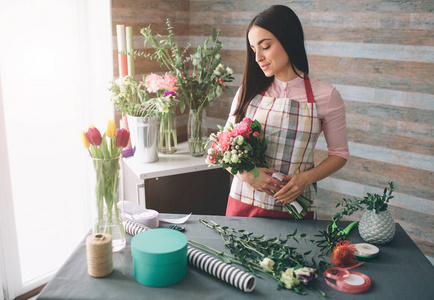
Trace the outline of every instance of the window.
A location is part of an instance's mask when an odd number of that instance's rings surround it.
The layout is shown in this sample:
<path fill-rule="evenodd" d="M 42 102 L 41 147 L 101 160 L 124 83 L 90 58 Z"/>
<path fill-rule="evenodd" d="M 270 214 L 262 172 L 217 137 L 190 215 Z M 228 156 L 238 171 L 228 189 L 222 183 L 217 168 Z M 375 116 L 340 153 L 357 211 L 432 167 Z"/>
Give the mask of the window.
<path fill-rule="evenodd" d="M 0 3 L 0 117 L 1 157 L 0 224 L 0 246 L 4 247 L 0 254 L 1 278 L 8 291 L 9 297 L 13 298 L 46 282 L 67 258 L 91 227 L 90 212 L 92 191 L 88 185 L 89 171 L 86 154 L 79 137 L 79 131 L 91 123 L 104 128 L 108 118 L 113 118 L 113 110 L 109 99 L 108 84 L 112 77 L 112 55 L 110 0 L 70 0 L 60 1 L 50 0 L 36 1 L 10 0 Z"/>

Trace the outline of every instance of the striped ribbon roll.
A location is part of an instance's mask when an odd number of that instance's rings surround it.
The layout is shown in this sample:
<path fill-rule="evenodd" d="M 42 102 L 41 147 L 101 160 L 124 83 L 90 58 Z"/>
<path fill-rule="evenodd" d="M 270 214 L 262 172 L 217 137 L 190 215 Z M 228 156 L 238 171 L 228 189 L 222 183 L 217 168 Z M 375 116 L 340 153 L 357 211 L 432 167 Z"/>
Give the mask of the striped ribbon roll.
<path fill-rule="evenodd" d="M 188 248 L 187 257 L 189 263 L 194 266 L 223 281 L 245 292 L 251 292 L 255 288 L 256 282 L 256 278 L 252 275 L 207 254 L 189 246 Z M 135 235 L 150 228 L 144 225 L 137 223 L 130 219 L 126 219 L 125 224 L 125 231 L 131 235 Z"/>
<path fill-rule="evenodd" d="M 139 233 L 147 230 L 151 228 L 133 221 L 127 218 L 125 221 L 125 231 L 133 236 Z"/>
<path fill-rule="evenodd" d="M 255 287 L 256 283 L 256 279 L 254 276 L 228 264 L 223 262 L 220 260 L 206 254 L 191 247 L 188 247 L 188 253 L 187 255 L 189 263 L 194 266 L 223 281 L 224 281 L 241 290 L 245 292 L 251 292 Z"/>

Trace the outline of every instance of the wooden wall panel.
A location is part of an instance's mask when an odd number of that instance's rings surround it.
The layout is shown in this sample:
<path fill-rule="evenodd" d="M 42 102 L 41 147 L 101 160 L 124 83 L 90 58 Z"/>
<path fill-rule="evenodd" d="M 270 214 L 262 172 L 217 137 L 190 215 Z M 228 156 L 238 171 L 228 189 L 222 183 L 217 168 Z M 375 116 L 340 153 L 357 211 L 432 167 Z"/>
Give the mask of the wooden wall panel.
<path fill-rule="evenodd" d="M 432 1 L 416 0 L 367 0 L 351 1 L 343 0 L 305 1 L 213 0 L 164 0 L 160 1 L 144 0 L 112 0 L 114 76 L 118 76 L 117 65 L 116 24 L 134 25 L 134 44 L 137 49 L 152 50 L 144 48 L 140 29 L 149 25 L 158 32 L 165 34 L 165 20 L 170 17 L 177 39 L 183 44 L 190 40 L 193 44 L 202 42 L 214 27 L 220 30 L 220 36 L 225 45 L 222 52 L 223 62 L 233 68 L 235 80 L 220 98 L 215 100 L 207 110 L 208 126 L 212 131 L 219 124 L 224 124 L 234 95 L 240 83 L 245 64 L 245 29 L 252 18 L 259 12 L 273 4 L 285 4 L 292 8 L 300 17 L 305 33 L 311 76 L 331 83 L 340 91 L 346 106 L 348 134 L 351 156 L 346 167 L 319 183 L 318 199 L 316 203 L 319 218 L 327 219 L 336 212 L 335 203 L 343 198 L 362 197 L 368 192 L 381 192 L 389 180 L 396 182 L 396 195 L 390 208 L 395 220 L 401 224 L 427 255 L 434 256 L 433 220 L 434 210 L 434 135 L 434 22 L 434 5 Z M 137 79 L 151 72 L 164 72 L 156 63 L 138 59 L 136 63 Z M 314 159 L 319 162 L 327 156 L 327 149 L 324 137 L 320 137 Z M 187 117 L 178 116 L 180 126 L 185 126 Z"/>

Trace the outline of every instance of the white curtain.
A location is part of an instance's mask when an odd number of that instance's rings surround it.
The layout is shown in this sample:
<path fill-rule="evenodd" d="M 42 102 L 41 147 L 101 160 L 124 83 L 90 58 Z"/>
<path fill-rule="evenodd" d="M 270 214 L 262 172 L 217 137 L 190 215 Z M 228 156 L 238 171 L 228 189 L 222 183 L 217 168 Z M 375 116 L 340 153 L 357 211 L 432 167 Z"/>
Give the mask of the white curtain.
<path fill-rule="evenodd" d="M 85 130 L 90 122 L 105 132 L 106 119 L 113 118 L 113 109 L 109 100 L 108 83 L 112 80 L 113 58 L 112 45 L 111 0 L 39 0 L 0 0 L 0 119 L 0 159 L 1 164 L 0 207 L 0 259 L 2 285 L 7 287 L 8 297 L 13 298 L 46 282 L 70 254 L 91 227 L 91 219 L 88 212 L 92 202 L 92 190 L 89 184 L 88 156 L 80 141 L 79 130 Z"/>

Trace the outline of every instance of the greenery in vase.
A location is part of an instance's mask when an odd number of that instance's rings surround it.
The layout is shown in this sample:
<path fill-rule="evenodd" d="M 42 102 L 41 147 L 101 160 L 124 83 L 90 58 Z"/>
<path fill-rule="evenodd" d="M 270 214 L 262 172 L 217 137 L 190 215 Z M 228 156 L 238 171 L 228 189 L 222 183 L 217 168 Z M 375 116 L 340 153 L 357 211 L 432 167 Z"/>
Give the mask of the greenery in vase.
<path fill-rule="evenodd" d="M 88 150 L 90 155 L 93 159 L 93 163 L 96 176 L 96 185 L 95 189 L 98 221 L 101 226 L 104 222 L 104 203 L 106 208 L 107 221 L 112 222 L 113 218 L 116 223 L 121 229 L 122 239 L 125 233 L 117 205 L 118 172 L 120 168 L 119 162 L 122 149 L 128 145 L 130 134 L 127 130 L 123 129 L 116 130 L 115 124 L 113 120 L 108 120 L 106 132 L 102 135 L 98 129 L 91 124 L 86 132 L 81 131 L 81 139 L 84 146 Z"/>
<path fill-rule="evenodd" d="M 301 253 L 294 247 L 289 246 L 287 243 L 292 240 L 299 244 L 299 239 L 311 244 L 313 241 L 307 239 L 307 234 L 302 234 L 297 236 L 297 229 L 293 233 L 279 238 L 268 238 L 264 236 L 258 236 L 241 229 L 239 230 L 231 229 L 226 226 L 222 226 L 211 221 L 212 225 L 204 220 L 200 220 L 204 225 L 216 231 L 221 237 L 226 247 L 231 251 L 232 255 L 221 252 L 195 241 L 189 241 L 190 245 L 218 257 L 225 262 L 239 264 L 258 276 L 261 272 L 277 280 L 277 289 L 289 289 L 299 294 L 306 294 L 305 288 L 315 289 L 325 296 L 323 292 L 315 287 L 315 279 L 317 278 L 316 267 L 325 268 L 327 264 L 324 260 L 316 261 L 315 257 L 309 257 L 311 250 Z"/>
<path fill-rule="evenodd" d="M 126 76 L 110 83 L 110 87 L 111 95 L 110 99 L 114 104 L 115 107 L 121 111 L 122 115 L 128 115 L 138 117 L 143 117 L 153 115 L 155 111 L 150 111 L 146 109 L 145 105 L 148 99 L 148 93 L 144 90 L 142 85 L 136 83 L 136 81 L 131 76 Z"/>
<path fill-rule="evenodd" d="M 369 193 L 362 199 L 353 198 L 354 200 L 344 198 L 342 201 L 337 203 L 335 207 L 341 207 L 340 211 L 335 214 L 324 231 L 320 231 L 318 237 L 322 237 L 323 239 L 316 242 L 319 247 L 328 252 L 331 252 L 339 241 L 345 240 L 351 229 L 357 222 L 352 223 L 344 230 L 340 230 L 337 225 L 337 222 L 341 220 L 345 216 L 349 216 L 358 211 L 362 211 L 366 208 L 368 210 L 375 210 L 376 214 L 387 210 L 389 201 L 395 197 L 392 194 L 394 190 L 394 182 L 388 182 L 389 187 L 384 188 L 382 195 Z"/>
<path fill-rule="evenodd" d="M 226 87 L 225 83 L 233 81 L 233 69 L 221 65 L 221 57 L 219 52 L 224 46 L 218 37 L 219 32 L 213 27 L 211 36 L 207 37 L 203 45 L 198 45 L 189 55 L 190 43 L 182 51 L 174 38 L 174 33 L 169 20 L 167 20 L 167 24 L 168 36 L 163 36 L 159 34 L 154 34 L 149 26 L 141 30 L 141 34 L 145 37 L 145 42 L 151 45 L 155 52 L 153 53 L 146 53 L 138 51 L 133 52 L 135 56 L 142 56 L 160 62 L 160 66 L 166 67 L 173 75 L 177 77 L 177 82 L 176 86 L 179 87 L 178 95 L 181 101 L 181 112 L 183 112 L 186 104 L 190 109 L 195 109 L 199 110 L 208 106 L 212 100 L 220 96 L 222 92 Z M 212 45 L 208 44 L 212 41 Z"/>

